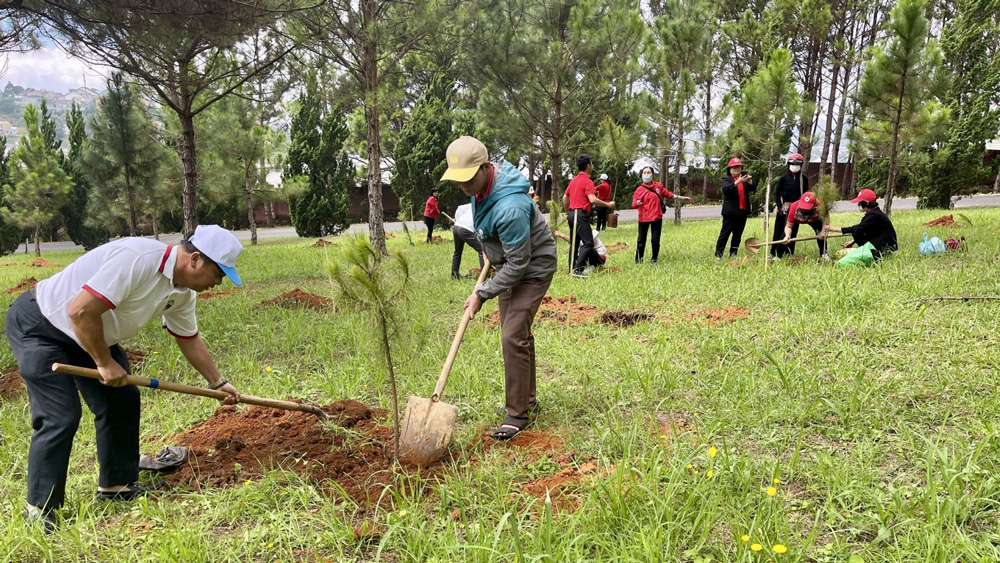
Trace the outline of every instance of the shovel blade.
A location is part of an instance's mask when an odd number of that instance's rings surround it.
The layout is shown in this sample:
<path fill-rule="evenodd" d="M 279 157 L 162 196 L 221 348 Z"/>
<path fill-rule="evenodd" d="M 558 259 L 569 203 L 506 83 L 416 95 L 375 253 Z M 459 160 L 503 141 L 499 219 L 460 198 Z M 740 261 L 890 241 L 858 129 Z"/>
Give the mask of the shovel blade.
<path fill-rule="evenodd" d="M 458 407 L 439 401 L 412 396 L 408 400 L 401 431 L 399 457 L 401 462 L 418 465 L 428 465 L 440 459 L 451 442 L 457 419 Z"/>
<path fill-rule="evenodd" d="M 750 238 L 745 241 L 744 245 L 746 250 L 752 254 L 756 254 L 759 252 L 761 244 L 757 238 Z"/>

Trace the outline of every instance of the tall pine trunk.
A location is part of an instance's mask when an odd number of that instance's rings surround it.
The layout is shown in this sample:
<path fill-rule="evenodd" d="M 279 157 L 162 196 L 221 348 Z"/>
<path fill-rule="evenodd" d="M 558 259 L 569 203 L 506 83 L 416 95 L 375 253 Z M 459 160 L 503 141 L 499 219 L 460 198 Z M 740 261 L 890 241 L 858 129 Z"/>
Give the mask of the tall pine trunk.
<path fill-rule="evenodd" d="M 252 166 L 245 167 L 245 202 L 247 209 L 248 219 L 251 235 L 251 245 L 257 245 L 257 224 L 252 200 L 253 188 L 253 183 Z"/>
<path fill-rule="evenodd" d="M 678 134 L 673 187 L 673 192 L 679 196 L 680 191 L 680 171 L 683 155 L 684 121 L 682 116 L 678 123 Z M 673 202 L 674 208 L 674 225 L 681 225 L 681 201 L 675 197 Z"/>
<path fill-rule="evenodd" d="M 195 145 L 195 134 L 192 115 L 188 112 L 177 112 L 181 128 L 181 142 L 177 148 L 182 162 L 183 170 L 182 205 L 183 227 L 185 236 L 190 235 L 199 224 L 197 208 L 197 171 Z"/>
<path fill-rule="evenodd" d="M 828 102 L 821 162 L 820 177 L 829 172 L 828 166 L 829 162 L 829 153 L 832 134 L 834 108 L 837 95 L 837 89 L 840 72 L 840 67 L 839 63 L 835 63 L 832 74 L 832 80 Z"/>
<path fill-rule="evenodd" d="M 41 226 L 40 224 L 36 224 L 34 232 L 34 236 L 35 254 L 36 258 L 40 258 L 41 254 L 40 247 L 40 242 Z"/>
<path fill-rule="evenodd" d="M 899 85 L 899 96 L 895 112 L 893 125 L 892 144 L 890 154 L 890 161 L 889 174 L 885 199 L 885 214 L 890 216 L 892 202 L 897 181 L 898 169 L 898 156 L 899 140 L 901 132 L 902 110 L 908 77 L 906 70 L 904 70 L 901 75 Z"/>
<path fill-rule="evenodd" d="M 133 192 L 133 188 L 131 184 L 131 177 L 128 166 L 125 166 L 124 172 L 126 203 L 129 215 L 129 231 L 130 237 L 134 237 L 138 236 L 138 221 L 135 202 L 135 197 Z"/>
<path fill-rule="evenodd" d="M 846 120 L 847 103 L 849 96 L 852 70 L 853 64 L 847 64 L 845 67 L 845 77 L 843 82 L 839 108 L 835 129 L 833 143 L 833 151 L 831 173 L 831 182 L 836 185 L 837 183 L 837 172 L 840 148 L 843 137 L 844 124 Z M 844 188 L 847 186 L 843 186 L 840 193 L 845 194 Z M 845 180 L 844 185 L 848 184 Z"/>
<path fill-rule="evenodd" d="M 384 224 L 384 213 L 382 201 L 381 164 L 379 138 L 380 119 L 378 111 L 378 89 L 379 83 L 377 38 L 372 36 L 373 30 L 368 29 L 365 33 L 364 55 L 365 97 L 365 117 L 367 129 L 369 224 L 369 240 L 382 256 L 389 255 L 386 246 Z M 377 2 L 370 0 L 363 0 L 362 9 L 365 14 L 364 21 L 371 22 L 376 21 Z"/>
<path fill-rule="evenodd" d="M 703 147 L 704 159 L 702 189 L 702 204 L 707 203 L 708 180 L 708 172 L 710 164 L 711 122 L 711 92 L 713 79 L 709 78 L 706 83 L 705 124 L 703 135 Z"/>

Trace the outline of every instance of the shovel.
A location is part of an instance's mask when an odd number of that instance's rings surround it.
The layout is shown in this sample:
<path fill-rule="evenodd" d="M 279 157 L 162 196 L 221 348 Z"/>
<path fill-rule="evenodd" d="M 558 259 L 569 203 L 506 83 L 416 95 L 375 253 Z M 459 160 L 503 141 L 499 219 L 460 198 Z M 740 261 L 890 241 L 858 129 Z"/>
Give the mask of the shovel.
<path fill-rule="evenodd" d="M 399 459 L 406 463 L 418 465 L 428 465 L 440 459 L 451 442 L 457 418 L 458 409 L 453 405 L 441 402 L 440 398 L 443 391 L 463 337 L 472 315 L 470 309 L 466 309 L 461 322 L 453 340 L 450 350 L 432 396 L 428 399 L 413 396 L 409 397 L 402 425 L 400 444 Z M 490 261 L 486 258 L 476 283 L 477 287 L 482 284 L 490 267 Z"/>
<path fill-rule="evenodd" d="M 752 254 L 757 254 L 762 247 L 779 244 L 783 241 L 777 240 L 766 243 L 760 243 L 757 238 L 749 238 L 744 242 L 745 249 Z M 811 236 L 807 237 L 790 238 L 788 243 L 795 242 L 814 240 L 818 239 L 818 236 Z M 826 239 L 848 236 L 844 233 L 834 233 L 826 235 Z"/>
<path fill-rule="evenodd" d="M 146 378 L 130 376 L 126 378 L 128 384 L 137 386 L 170 391 L 213 398 L 221 400 L 230 395 L 222 391 Z M 330 417 L 317 406 L 286 401 L 263 398 L 246 395 L 241 395 L 239 402 L 249 404 L 284 410 L 305 412 L 313 414 L 325 421 Z M 56 363 L 52 367 L 52 371 L 95 379 L 101 379 L 98 370 L 94 369 Z"/>

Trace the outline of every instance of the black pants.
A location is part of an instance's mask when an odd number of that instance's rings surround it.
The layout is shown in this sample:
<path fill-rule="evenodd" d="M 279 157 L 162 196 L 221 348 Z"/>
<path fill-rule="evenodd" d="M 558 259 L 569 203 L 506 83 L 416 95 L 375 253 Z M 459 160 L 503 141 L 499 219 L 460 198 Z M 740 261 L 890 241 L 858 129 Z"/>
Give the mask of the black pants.
<path fill-rule="evenodd" d="M 567 221 L 571 236 L 575 233 L 575 240 L 571 241 L 571 258 L 574 272 L 580 273 L 584 270 L 588 262 L 588 256 L 594 248 L 593 239 L 593 235 L 588 220 L 588 214 L 581 209 L 571 210 L 567 217 Z"/>
<path fill-rule="evenodd" d="M 653 263 L 657 262 L 660 245 L 660 239 L 662 227 L 662 218 L 655 221 L 647 222 L 639 222 L 639 227 L 635 258 L 636 263 L 642 263 L 644 259 L 645 249 L 647 236 L 647 232 L 651 231 L 651 260 Z"/>
<path fill-rule="evenodd" d="M 787 214 L 783 213 L 776 213 L 775 218 L 774 228 L 772 240 L 782 240 L 784 237 L 784 230 L 787 223 Z M 793 242 L 786 245 L 776 244 L 770 246 L 770 256 L 780 258 L 785 256 L 794 254 L 795 246 L 796 243 Z M 798 237 L 798 223 L 792 225 L 792 238 Z"/>
<path fill-rule="evenodd" d="M 741 242 L 747 219 L 747 215 L 722 215 L 722 228 L 716 245 L 715 256 L 721 259 L 728 239 L 732 234 L 729 256 L 733 257 L 737 254 L 738 248 Z"/>
<path fill-rule="evenodd" d="M 818 245 L 820 257 L 826 255 L 827 251 L 827 240 L 817 239 L 816 241 Z M 823 226 L 823 221 L 818 219 L 814 222 L 807 224 L 814 229 L 814 233 L 818 235 L 821 231 Z"/>
<path fill-rule="evenodd" d="M 607 230 L 607 221 L 608 213 L 609 209 L 605 207 L 598 207 L 596 210 L 596 230 L 598 231 Z"/>
<path fill-rule="evenodd" d="M 462 256 L 464 248 L 467 245 L 473 248 L 477 253 L 479 260 L 480 268 L 483 267 L 482 245 L 477 237 L 473 232 L 461 227 L 455 226 L 452 229 L 454 241 L 454 249 L 451 272 L 452 277 L 461 277 L 460 271 Z"/>
<path fill-rule="evenodd" d="M 99 485 L 105 487 L 130 484 L 138 479 L 140 396 L 136 386 L 108 387 L 97 380 L 53 372 L 50 367 L 55 362 L 92 368 L 96 367 L 92 358 L 74 341 L 51 324 L 41 313 L 33 290 L 18 297 L 7 312 L 5 328 L 8 340 L 27 388 L 33 432 L 28 454 L 27 497 L 28 504 L 47 510 L 57 509 L 64 503 L 66 480 L 73 440 L 82 414 L 80 394 L 95 416 L 97 455 L 99 466 Z M 129 372 L 127 356 L 121 346 L 115 345 L 109 348 L 113 358 Z"/>
<path fill-rule="evenodd" d="M 435 223 L 435 219 L 430 217 L 424 216 L 424 222 L 427 228 L 427 237 L 426 242 L 431 244 L 432 240 L 432 236 L 433 228 Z"/>

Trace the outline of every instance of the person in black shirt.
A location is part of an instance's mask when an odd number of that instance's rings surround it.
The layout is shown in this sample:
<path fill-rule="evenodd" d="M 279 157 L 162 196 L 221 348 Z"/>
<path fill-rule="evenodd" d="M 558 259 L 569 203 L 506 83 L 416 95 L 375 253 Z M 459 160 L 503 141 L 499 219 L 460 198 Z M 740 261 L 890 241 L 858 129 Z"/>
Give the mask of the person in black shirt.
<path fill-rule="evenodd" d="M 898 249 L 898 242 L 895 230 L 889 218 L 878 207 L 875 192 L 869 189 L 863 189 L 851 203 L 856 203 L 865 214 L 860 223 L 850 227 L 829 227 L 829 232 L 840 232 L 853 235 L 853 240 L 843 245 L 845 249 L 855 245 L 862 246 L 870 241 L 874 247 L 872 254 L 876 261 Z"/>
<path fill-rule="evenodd" d="M 792 203 L 799 200 L 805 192 L 809 192 L 809 180 L 802 172 L 802 167 L 804 160 L 801 154 L 795 153 L 787 158 L 788 171 L 777 180 L 774 193 L 775 211 L 776 215 L 772 240 L 782 240 L 788 217 L 788 211 Z M 795 243 L 789 243 L 785 245 L 771 245 L 770 250 L 770 258 L 779 260 L 784 256 L 794 254 Z M 792 226 L 792 238 L 796 237 L 798 233 L 798 223 Z"/>
<path fill-rule="evenodd" d="M 716 244 L 715 254 L 716 258 L 722 258 L 727 242 L 732 234 L 729 252 L 730 258 L 735 257 L 737 253 L 750 209 L 749 197 L 756 189 L 751 176 L 743 173 L 743 164 L 739 158 L 733 158 L 728 162 L 727 175 L 722 179 L 721 188 L 723 194 L 722 217 L 722 228 Z"/>

